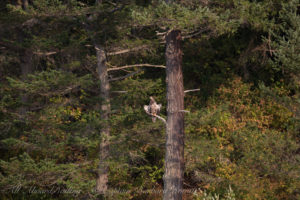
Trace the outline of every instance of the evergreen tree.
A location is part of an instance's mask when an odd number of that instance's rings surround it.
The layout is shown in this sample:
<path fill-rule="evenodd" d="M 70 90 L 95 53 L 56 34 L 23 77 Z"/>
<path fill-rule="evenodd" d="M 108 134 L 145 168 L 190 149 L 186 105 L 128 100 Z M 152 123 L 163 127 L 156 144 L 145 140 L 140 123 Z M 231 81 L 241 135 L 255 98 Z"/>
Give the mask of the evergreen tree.
<path fill-rule="evenodd" d="M 179 168 L 173 175 L 178 193 L 169 198 L 200 199 L 299 199 L 299 147 L 300 113 L 298 84 L 299 72 L 299 2 L 272 0 L 265 1 L 233 0 L 219 1 L 189 0 L 173 1 L 147 0 L 139 1 L 101 0 L 39 0 L 17 1 L 0 1 L 0 178 L 0 199 L 160 199 L 173 193 L 164 193 L 164 171 L 167 167 L 165 156 L 165 133 L 175 133 L 180 137 L 169 138 L 180 144 L 177 153 L 182 153 L 183 114 L 184 118 L 184 169 L 181 154 L 175 162 Z M 151 117 L 144 112 L 143 105 L 148 104 L 150 95 L 162 106 L 160 116 L 177 126 L 173 131 L 166 130 L 161 121 L 152 122 Z M 99 164 L 103 163 L 106 180 L 101 185 L 108 189 L 100 195 L 97 189 L 97 180 L 99 176 Z M 169 112 L 176 102 L 170 100 L 174 94 L 180 101 L 177 111 L 183 109 L 183 83 L 186 89 L 184 93 L 184 107 L 189 113 L 178 113 Z M 109 142 L 109 151 L 105 160 L 99 157 L 101 141 Z M 173 80 L 175 72 L 182 84 L 170 84 L 165 81 L 166 76 Z M 180 87 L 175 93 L 170 92 L 169 86 Z M 106 106 L 109 100 L 110 109 L 102 110 L 101 105 Z M 173 43 L 179 44 L 181 38 L 180 48 L 171 48 Z M 102 132 L 109 129 L 109 136 L 103 136 Z M 201 92 L 188 92 L 198 87 Z M 105 81 L 100 80 L 99 75 L 105 75 Z M 100 87 L 109 85 L 109 91 Z M 184 190 L 178 191 L 181 186 Z"/>

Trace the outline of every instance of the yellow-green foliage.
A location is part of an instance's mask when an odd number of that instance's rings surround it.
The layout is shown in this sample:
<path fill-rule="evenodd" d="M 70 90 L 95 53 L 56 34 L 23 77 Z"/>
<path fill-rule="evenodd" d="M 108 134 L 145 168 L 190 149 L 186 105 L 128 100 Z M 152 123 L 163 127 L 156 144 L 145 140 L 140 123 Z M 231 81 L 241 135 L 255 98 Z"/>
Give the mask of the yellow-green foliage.
<path fill-rule="evenodd" d="M 245 0 L 170 0 L 168 4 L 163 0 L 104 0 L 95 5 L 95 0 L 28 0 L 29 4 L 26 10 L 21 0 L 1 0 L 0 5 L 0 183 L 0 199 L 113 199 L 154 200 L 162 198 L 165 147 L 165 125 L 159 120 L 153 123 L 150 116 L 145 114 L 143 106 L 149 103 L 149 96 L 153 96 L 162 105 L 161 116 L 167 118 L 165 68 L 129 67 L 129 65 L 144 63 L 162 65 L 166 63 L 164 34 L 173 29 L 181 29 L 183 58 L 182 62 L 184 89 L 200 88 L 200 91 L 185 93 L 185 115 L 185 162 L 184 189 L 192 189 L 184 195 L 184 199 L 211 200 L 223 199 L 230 200 L 293 200 L 300 199 L 299 159 L 300 128 L 299 19 L 299 0 L 282 1 L 278 0 L 259 1 Z M 98 73 L 95 45 L 104 49 L 107 56 L 106 64 L 109 68 L 127 66 L 121 70 L 109 70 L 111 111 L 109 115 L 110 136 L 106 137 L 109 142 L 109 157 L 106 161 L 109 166 L 108 183 L 109 190 L 105 198 L 99 197 L 95 190 L 99 161 L 100 144 L 103 139 L 102 130 L 105 121 L 101 117 L 101 84 Z M 59 193 L 33 194 L 29 192 L 30 187 L 35 187 L 39 191 L 48 191 L 52 188 L 80 190 L 80 194 Z M 22 185 L 20 192 L 11 192 L 17 183 Z"/>
<path fill-rule="evenodd" d="M 259 95 L 262 92 L 257 89 L 251 90 L 252 85 L 244 82 L 239 78 L 235 78 L 226 85 L 221 85 L 215 94 L 214 101 L 209 100 L 208 106 L 202 110 L 194 113 L 189 116 L 187 120 L 186 135 L 187 140 L 186 145 L 186 169 L 192 180 L 198 181 L 199 186 L 206 188 L 211 191 L 218 191 L 223 194 L 222 188 L 230 183 L 239 199 L 286 199 L 291 198 L 299 185 L 299 164 L 294 153 L 298 147 L 297 143 L 293 138 L 293 131 L 288 131 L 287 127 L 292 126 L 293 112 L 273 98 Z"/>

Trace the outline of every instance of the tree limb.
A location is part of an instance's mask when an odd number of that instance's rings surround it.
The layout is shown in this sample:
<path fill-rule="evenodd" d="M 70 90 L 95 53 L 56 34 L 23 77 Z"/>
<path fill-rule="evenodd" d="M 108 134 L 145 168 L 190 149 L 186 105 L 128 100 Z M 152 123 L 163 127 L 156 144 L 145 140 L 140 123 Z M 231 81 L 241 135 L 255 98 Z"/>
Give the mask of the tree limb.
<path fill-rule="evenodd" d="M 190 111 L 184 110 L 180 110 L 177 112 L 190 113 Z"/>
<path fill-rule="evenodd" d="M 200 89 L 191 89 L 189 90 L 185 90 L 184 93 L 192 92 L 196 91 L 200 91 Z"/>
<path fill-rule="evenodd" d="M 144 70 L 139 70 L 134 72 L 133 72 L 123 76 L 109 79 L 109 81 L 115 81 L 124 79 L 134 75 Z"/>
<path fill-rule="evenodd" d="M 199 35 L 204 32 L 208 30 L 209 29 L 203 29 L 198 31 L 190 33 L 189 33 L 184 36 L 182 36 L 183 41 L 185 39 L 192 38 Z"/>
<path fill-rule="evenodd" d="M 122 94 L 123 93 L 127 93 L 127 91 L 112 91 L 109 93 L 118 93 Z"/>
<path fill-rule="evenodd" d="M 13 42 L 10 42 L 0 41 L 0 45 L 3 46 L 0 48 L 4 47 L 15 51 L 24 51 L 26 48 L 14 45 Z M 37 51 L 39 52 L 33 52 L 33 54 L 43 56 L 47 56 L 52 55 L 58 53 L 57 51 L 47 52 L 41 52 Z"/>
<path fill-rule="evenodd" d="M 27 27 L 30 28 L 39 23 L 41 22 L 37 19 L 35 18 L 31 18 L 33 19 L 30 19 L 26 21 L 22 24 L 23 27 Z"/>
<path fill-rule="evenodd" d="M 87 65 L 84 65 L 85 68 L 90 72 L 91 72 L 94 77 L 99 80 L 99 77 L 96 71 L 95 71 Z"/>
<path fill-rule="evenodd" d="M 107 55 L 110 56 L 122 54 L 134 51 L 137 51 L 145 48 L 148 47 L 147 45 L 143 45 L 138 47 L 126 49 L 113 52 L 108 52 Z"/>
<path fill-rule="evenodd" d="M 146 113 L 147 114 L 151 116 L 153 116 L 159 119 L 167 126 L 167 124 L 166 120 L 162 117 L 161 116 L 150 113 L 144 109 Z"/>
<path fill-rule="evenodd" d="M 166 68 L 165 66 L 161 65 L 144 64 L 143 64 L 137 64 L 133 65 L 129 65 L 118 67 L 109 68 L 108 71 L 113 71 L 127 68 L 136 67 L 149 67 L 162 68 Z"/>
<path fill-rule="evenodd" d="M 190 113 L 190 111 L 184 110 L 179 110 L 177 111 L 169 111 L 169 113 L 182 113 L 180 112 L 185 113 Z"/>
<path fill-rule="evenodd" d="M 13 50 L 14 51 L 18 51 L 19 52 L 25 50 L 25 48 L 18 46 L 14 45 L 13 42 L 10 42 L 0 41 L 0 45 L 9 49 Z"/>
<path fill-rule="evenodd" d="M 52 52 L 35 52 L 32 54 L 43 56 L 47 56 L 59 53 L 55 51 Z"/>
<path fill-rule="evenodd" d="M 43 93 L 39 93 L 39 95 L 43 96 L 48 97 L 56 95 L 65 95 L 72 92 L 78 91 L 80 89 L 80 85 L 76 85 L 74 86 L 70 86 L 63 90 L 53 92 Z"/>

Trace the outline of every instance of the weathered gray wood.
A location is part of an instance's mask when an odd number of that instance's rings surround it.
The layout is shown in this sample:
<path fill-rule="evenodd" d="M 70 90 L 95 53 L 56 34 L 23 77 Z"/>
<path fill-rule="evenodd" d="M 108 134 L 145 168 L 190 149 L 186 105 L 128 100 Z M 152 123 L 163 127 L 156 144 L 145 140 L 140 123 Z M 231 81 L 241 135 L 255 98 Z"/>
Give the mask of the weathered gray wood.
<path fill-rule="evenodd" d="M 168 33 L 166 37 L 166 66 L 167 98 L 167 119 L 166 142 L 165 167 L 164 178 L 164 193 L 163 200 L 181 200 L 182 198 L 183 181 L 184 171 L 184 113 L 179 111 L 184 110 L 184 90 L 183 83 L 182 66 L 181 33 L 179 30 L 173 30 Z"/>
<path fill-rule="evenodd" d="M 106 58 L 105 51 L 100 46 L 96 45 L 95 47 L 97 56 L 97 64 L 98 76 L 101 83 L 100 87 L 101 105 L 101 118 L 103 121 L 103 125 L 101 131 L 100 154 L 99 152 L 100 163 L 99 161 L 98 175 L 96 183 L 96 188 L 97 192 L 103 194 L 107 191 L 108 187 L 107 185 L 108 181 L 108 166 L 107 161 L 109 154 L 109 141 L 110 131 L 109 118 L 109 114 L 111 110 L 110 105 L 110 100 L 109 93 L 110 87 L 108 79 L 108 75 L 106 62 Z"/>

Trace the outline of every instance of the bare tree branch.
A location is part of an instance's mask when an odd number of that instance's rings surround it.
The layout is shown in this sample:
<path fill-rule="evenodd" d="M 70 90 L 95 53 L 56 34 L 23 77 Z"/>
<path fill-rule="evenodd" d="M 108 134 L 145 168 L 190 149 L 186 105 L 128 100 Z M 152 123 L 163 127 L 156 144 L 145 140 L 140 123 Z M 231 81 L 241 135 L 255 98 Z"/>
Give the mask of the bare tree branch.
<path fill-rule="evenodd" d="M 118 67 L 109 68 L 108 71 L 112 71 L 119 70 L 127 68 L 136 67 L 149 67 L 162 68 L 166 68 L 165 66 L 161 65 L 144 64 L 136 64 L 134 65 L 129 65 Z"/>
<path fill-rule="evenodd" d="M 149 112 L 145 109 L 144 109 L 146 113 L 147 114 L 151 116 L 153 116 L 159 119 L 167 126 L 167 124 L 166 120 L 162 117 L 158 115 L 153 114 Z"/>
<path fill-rule="evenodd" d="M 142 71 L 144 70 L 139 70 L 134 72 L 133 72 L 123 76 L 109 79 L 109 81 L 115 81 L 124 79 L 132 76 L 136 74 L 141 72 Z"/>
<path fill-rule="evenodd" d="M 193 33 L 188 34 L 182 37 L 183 40 L 186 39 L 194 37 L 204 32 L 203 30 L 201 31 L 200 31 Z"/>
<path fill-rule="evenodd" d="M 112 91 L 109 93 L 118 93 L 122 94 L 123 93 L 127 93 L 129 91 Z"/>
<path fill-rule="evenodd" d="M 191 89 L 189 90 L 185 90 L 184 93 L 192 92 L 196 91 L 200 91 L 200 89 Z"/>
<path fill-rule="evenodd" d="M 12 42 L 0 41 L 0 45 L 3 47 L 5 47 L 12 50 L 17 51 L 19 52 L 24 50 L 24 48 L 19 46 L 17 46 Z"/>
<path fill-rule="evenodd" d="M 84 65 L 84 66 L 87 70 L 91 72 L 94 77 L 99 80 L 99 77 L 96 71 L 95 71 L 87 65 Z"/>
<path fill-rule="evenodd" d="M 156 31 L 156 35 L 159 36 L 163 36 L 164 37 L 167 33 L 169 31 L 162 32 Z"/>
<path fill-rule="evenodd" d="M 137 51 L 148 47 L 147 45 L 143 45 L 138 47 L 126 49 L 113 52 L 108 52 L 107 55 L 110 56 L 122 54 L 134 51 Z"/>
<path fill-rule="evenodd" d="M 190 113 L 190 111 L 184 110 L 180 110 L 177 112 Z"/>
<path fill-rule="evenodd" d="M 43 93 L 39 93 L 39 95 L 43 96 L 48 97 L 56 95 L 65 95 L 69 93 L 79 91 L 80 87 L 80 85 L 76 85 L 74 86 L 70 86 L 63 90 L 58 91 L 54 92 Z"/>
<path fill-rule="evenodd" d="M 30 19 L 26 21 L 22 24 L 23 27 L 27 27 L 30 28 L 39 23 L 41 22 L 37 19 L 35 18 L 31 18 L 33 19 Z"/>
<path fill-rule="evenodd" d="M 55 51 L 52 52 L 33 52 L 33 54 L 43 56 L 47 56 L 59 53 Z"/>
<path fill-rule="evenodd" d="M 181 113 L 179 112 L 186 113 L 190 113 L 190 111 L 184 110 L 179 110 L 177 111 L 169 111 L 169 113 Z"/>

